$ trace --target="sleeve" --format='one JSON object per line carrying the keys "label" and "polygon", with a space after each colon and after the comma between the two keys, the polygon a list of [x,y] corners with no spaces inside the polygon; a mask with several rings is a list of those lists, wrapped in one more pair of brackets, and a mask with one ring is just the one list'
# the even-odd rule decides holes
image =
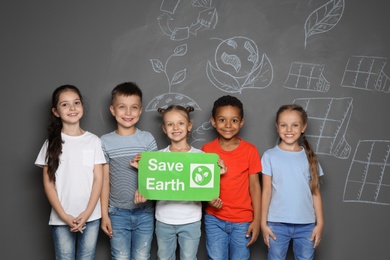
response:
{"label": "sleeve", "polygon": [[149,135],[149,142],[147,150],[150,151],[157,151],[158,149],[156,141],[154,137],[150,132]]}
{"label": "sleeve", "polygon": [[46,158],[48,144],[48,140],[46,140],[42,146],[38,155],[34,164],[37,166],[42,167],[46,165],[47,165]]}
{"label": "sleeve", "polygon": [[271,163],[270,159],[269,154],[268,152],[265,152],[262,157],[261,159],[262,169],[262,174],[270,176],[272,176]]}
{"label": "sleeve", "polygon": [[97,139],[95,147],[95,160],[94,164],[105,164],[107,162],[105,156],[105,155],[103,151],[102,144],[100,138],[97,137]]}
{"label": "sleeve", "polygon": [[258,151],[256,147],[255,148],[253,145],[250,159],[250,163],[249,174],[257,174],[261,172],[262,170],[262,166],[260,156]]}

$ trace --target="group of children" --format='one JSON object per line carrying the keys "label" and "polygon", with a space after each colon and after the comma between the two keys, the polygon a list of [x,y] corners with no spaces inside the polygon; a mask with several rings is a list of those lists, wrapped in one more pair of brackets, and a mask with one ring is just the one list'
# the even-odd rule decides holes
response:
{"label": "group of children", "polygon": [[155,139],[150,132],[139,130],[136,125],[142,113],[142,91],[135,83],[126,82],[116,86],[112,91],[110,110],[117,123],[116,130],[99,137],[81,128],[80,121],[83,115],[83,101],[79,90],[73,85],[62,85],[53,92],[48,137],[40,151],[35,164],[43,168],[43,188],[52,207],[49,223],[52,227],[56,259],[94,259],[99,228],[110,238],[111,254],[112,259],[149,259],[153,235],[156,234],[158,259],[175,259],[177,243],[180,249],[180,259],[196,259],[201,235],[201,221],[203,215],[206,237],[206,248],[209,259],[250,259],[250,247],[261,233],[268,250],[268,259],[285,259],[291,239],[296,259],[313,259],[315,249],[320,243],[324,223],[319,179],[323,172],[314,153],[304,135],[307,125],[307,115],[303,108],[294,104],[281,106],[276,115],[276,129],[280,137],[277,145],[260,156],[256,146],[241,138],[238,134],[244,123],[244,110],[242,102],[234,96],[227,95],[219,98],[214,103],[210,120],[218,135],[217,139],[205,144],[200,150],[188,144],[188,136],[192,128],[190,113],[195,109],[178,105],[157,109],[162,116],[162,129],[171,143],[159,152],[198,152],[215,153],[219,155],[218,164],[221,168],[220,196],[206,203],[204,215],[202,211],[202,201],[147,201],[138,191],[137,167],[143,151],[158,151]]}

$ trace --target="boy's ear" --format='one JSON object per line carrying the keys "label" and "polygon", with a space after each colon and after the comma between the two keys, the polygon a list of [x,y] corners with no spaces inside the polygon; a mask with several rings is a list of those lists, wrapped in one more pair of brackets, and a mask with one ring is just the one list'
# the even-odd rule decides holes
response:
{"label": "boy's ear", "polygon": [[212,117],[211,116],[210,121],[211,123],[214,128],[216,127],[215,119]]}
{"label": "boy's ear", "polygon": [[115,116],[115,111],[113,105],[109,105],[111,106],[109,108],[112,115]]}
{"label": "boy's ear", "polygon": [[242,117],[240,124],[240,129],[242,127],[245,121],[244,117],[243,119]]}

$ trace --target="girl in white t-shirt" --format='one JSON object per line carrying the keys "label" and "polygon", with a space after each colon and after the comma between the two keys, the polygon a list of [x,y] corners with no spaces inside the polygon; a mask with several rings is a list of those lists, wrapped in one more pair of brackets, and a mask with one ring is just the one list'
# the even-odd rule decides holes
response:
{"label": "girl in white t-shirt", "polygon": [[56,259],[94,259],[97,240],[100,227],[101,212],[99,199],[102,187],[102,168],[105,161],[101,146],[100,139],[95,135],[82,129],[79,124],[83,114],[83,105],[81,93],[74,85],[64,85],[57,88],[52,95],[52,104],[50,116],[50,123],[48,129],[48,138],[44,143],[34,164],[43,168],[43,181],[45,193],[52,208],[49,223],[52,227]]}
{"label": "girl in white t-shirt", "polygon": [[[156,225],[155,229],[157,240],[158,249],[157,253],[158,259],[175,259],[176,253],[176,245],[179,244],[180,250],[180,259],[192,260],[197,259],[197,254],[201,233],[202,206],[200,201],[176,201],[158,200],[156,203],[155,215],[156,219]],[[163,117],[162,129],[170,140],[170,145],[164,149],[160,150],[162,152],[204,152],[193,147],[187,142],[188,136],[192,128],[192,123],[190,119],[189,113],[193,111],[193,107],[185,107],[178,105],[172,105],[165,109],[159,108],[158,111]],[[135,203],[140,203],[146,200],[137,190],[134,198]],[[222,160],[218,160],[218,164],[221,168],[221,174],[227,171]],[[138,162],[141,156],[136,156],[133,163],[131,163],[134,167],[138,167]]]}

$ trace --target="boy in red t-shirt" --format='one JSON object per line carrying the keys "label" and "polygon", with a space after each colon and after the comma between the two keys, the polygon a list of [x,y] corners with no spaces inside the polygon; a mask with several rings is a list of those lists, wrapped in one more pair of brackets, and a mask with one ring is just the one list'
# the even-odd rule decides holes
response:
{"label": "boy in red t-shirt", "polygon": [[218,133],[218,137],[214,140],[205,144],[202,148],[203,151],[218,154],[225,164],[227,168],[227,172],[221,176],[220,187],[220,197],[215,199],[208,203],[204,220],[206,235],[206,248],[210,259],[250,259],[250,253],[249,246],[253,244],[257,239],[259,234],[260,226],[261,189],[258,174],[262,171],[260,156],[256,147],[250,143],[237,136],[244,123],[243,108],[242,102],[235,97],[227,95],[220,98],[215,101],[212,111],[211,123]]}

